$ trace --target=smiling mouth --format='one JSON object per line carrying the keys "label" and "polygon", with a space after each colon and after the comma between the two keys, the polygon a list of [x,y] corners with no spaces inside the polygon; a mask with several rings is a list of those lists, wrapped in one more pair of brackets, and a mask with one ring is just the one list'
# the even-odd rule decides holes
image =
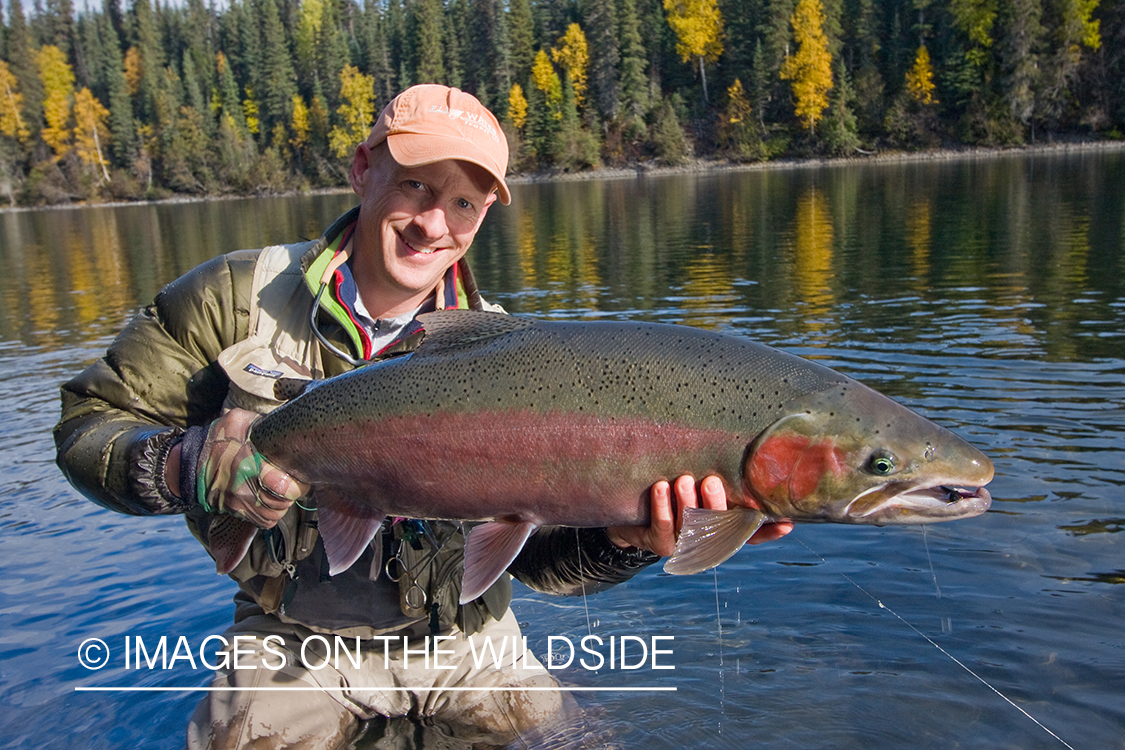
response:
{"label": "smiling mouth", "polygon": [[426,255],[431,255],[438,251],[441,248],[431,247],[417,247],[406,239],[401,233],[397,233],[401,242],[410,250],[415,253]]}

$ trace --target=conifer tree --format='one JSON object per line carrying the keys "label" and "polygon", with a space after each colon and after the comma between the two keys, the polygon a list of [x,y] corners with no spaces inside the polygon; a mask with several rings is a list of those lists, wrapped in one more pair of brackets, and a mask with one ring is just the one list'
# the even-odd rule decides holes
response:
{"label": "conifer tree", "polygon": [[293,95],[297,93],[296,78],[284,29],[275,0],[260,0],[263,57],[261,71],[261,90],[254,92],[260,105],[261,134],[265,136],[272,133],[275,123],[287,124],[290,118],[289,110]]}
{"label": "conifer tree", "polygon": [[[468,6],[464,0],[451,0],[446,7],[446,21],[443,25],[442,41],[443,45],[443,59],[445,67],[444,83],[455,88],[466,89],[465,69],[472,67],[471,40],[466,40],[463,46],[460,29],[469,28]],[[487,83],[477,84],[478,99],[488,107],[491,103]]]}
{"label": "conifer tree", "polygon": [[619,93],[618,68],[620,62],[617,3],[613,0],[603,0],[588,6],[585,22],[590,49],[589,74],[589,85],[592,99],[599,114],[606,120],[612,119],[617,114]]}
{"label": "conifer tree", "polygon": [[525,90],[528,89],[530,72],[535,58],[534,23],[531,11],[530,0],[509,0],[508,20],[512,70],[515,78]]}
{"label": "conifer tree", "polygon": [[226,119],[230,121],[229,128],[233,129],[238,135],[243,136],[248,135],[248,129],[241,98],[232,68],[224,53],[221,51],[216,53],[216,68],[218,80],[218,101],[220,108],[220,121]]}
{"label": "conifer tree", "polygon": [[46,6],[43,12],[41,21],[44,32],[41,43],[52,45],[60,49],[68,63],[72,61],[77,39],[76,27],[72,0],[46,0]]}
{"label": "conifer tree", "polygon": [[320,75],[318,50],[326,0],[302,0],[297,22],[292,35],[294,40],[296,69],[302,84],[301,88],[310,93],[315,87]]}
{"label": "conifer tree", "polygon": [[408,45],[414,54],[412,83],[441,83],[445,75],[443,44],[444,10],[440,0],[419,0],[411,6],[411,20],[408,33],[410,41]]}
{"label": "conifer tree", "polygon": [[449,25],[451,32],[459,26],[470,31],[461,44],[465,62],[463,70],[464,80],[467,90],[475,92],[485,105],[501,102],[503,94],[508,91],[511,80],[511,49],[507,19],[498,0],[468,0],[464,5],[466,16],[462,26],[455,21]]}
{"label": "conifer tree", "polygon": [[134,20],[135,48],[138,61],[140,103],[139,112],[141,119],[151,124],[158,120],[157,104],[161,83],[161,75],[165,65],[163,47],[160,42],[156,20],[148,0],[134,0],[133,12]]}
{"label": "conifer tree", "polygon": [[648,78],[646,73],[648,55],[640,31],[640,24],[636,10],[636,0],[618,0],[621,59],[620,74],[620,104],[626,116],[640,120],[648,110],[649,101],[648,90]]}
{"label": "conifer tree", "polygon": [[351,64],[347,40],[341,22],[339,7],[334,0],[328,0],[323,3],[320,41],[318,49],[319,55],[319,68],[322,72],[322,80],[334,84],[325,86],[325,92],[329,107],[339,106],[338,89],[336,85],[345,66]]}
{"label": "conifer tree", "polygon": [[395,95],[392,68],[390,62],[390,51],[383,16],[378,2],[366,2],[364,8],[362,29],[364,68],[365,73],[371,76],[375,83],[376,102],[385,103]]}
{"label": "conifer tree", "polygon": [[759,37],[755,44],[753,55],[751,59],[749,96],[755,109],[755,115],[758,121],[760,131],[764,133],[766,128],[765,121],[765,115],[766,103],[771,99],[771,86],[774,76],[768,68],[761,38]]}
{"label": "conifer tree", "polygon": [[264,57],[262,51],[261,25],[257,13],[250,0],[231,0],[231,8],[227,15],[233,17],[232,30],[237,33],[237,39],[234,44],[224,45],[224,50],[236,79],[246,92],[262,92],[264,77]]}
{"label": "conifer tree", "polygon": [[853,74],[856,108],[861,121],[873,128],[881,120],[885,84],[885,80],[879,66],[879,59],[883,45],[880,27],[880,7],[872,0],[859,0],[853,21],[853,51],[851,55],[849,67]]}
{"label": "conifer tree", "polygon": [[409,74],[405,52],[407,17],[400,0],[387,0],[386,9],[384,16],[384,32],[388,43],[390,66],[392,74],[391,96],[409,86]]}
{"label": "conifer tree", "polygon": [[43,126],[43,104],[44,92],[36,60],[34,48],[22,8],[21,0],[9,0],[9,25],[7,31],[8,58],[11,72],[15,78],[20,92],[23,96],[22,105],[23,120],[31,135],[27,143],[30,148],[38,139],[38,134]]}
{"label": "conifer tree", "polygon": [[73,64],[78,85],[91,88],[95,96],[104,96],[104,87],[102,82],[98,63],[101,57],[100,44],[100,37],[96,19],[93,15],[88,13],[80,16],[76,19],[76,43],[74,47]]}
{"label": "conifer tree", "polygon": [[831,155],[846,156],[855,152],[859,147],[860,143],[857,130],[857,121],[852,108],[854,97],[854,90],[851,84],[851,78],[845,65],[841,61],[837,73],[837,84],[832,91],[830,107],[825,120],[823,137],[826,146]]}
{"label": "conifer tree", "polygon": [[[212,16],[203,5],[203,0],[187,0],[184,31],[185,35],[184,40],[190,63],[184,62],[185,66],[190,64],[192,69],[191,73],[203,93],[203,98],[208,99],[210,90],[215,86],[214,53],[211,37],[213,22]],[[184,72],[186,78],[187,74],[186,68]]]}

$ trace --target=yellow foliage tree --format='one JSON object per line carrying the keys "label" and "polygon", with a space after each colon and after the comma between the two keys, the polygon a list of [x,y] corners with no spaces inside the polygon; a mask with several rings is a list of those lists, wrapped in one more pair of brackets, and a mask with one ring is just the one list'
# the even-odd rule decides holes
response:
{"label": "yellow foliage tree", "polygon": [[811,132],[828,106],[828,93],[833,87],[831,64],[831,55],[828,49],[828,40],[824,30],[824,12],[821,0],[799,0],[791,19],[791,23],[797,45],[796,53],[786,57],[780,71],[780,79],[792,81],[791,86],[796,100],[795,113]]}
{"label": "yellow foliage tree", "polygon": [[343,158],[360,142],[366,139],[375,115],[374,104],[374,76],[361,74],[357,67],[346,64],[340,75],[341,84],[340,93],[341,104],[336,111],[343,118],[344,127],[334,126],[329,135],[329,147],[338,158]]}
{"label": "yellow foliage tree", "polygon": [[704,101],[707,101],[707,90],[704,61],[716,62],[724,49],[722,43],[724,21],[716,0],[662,0],[668,23],[677,36],[677,52],[685,63],[694,58],[698,58],[703,88]]}
{"label": "yellow foliage tree", "polygon": [[21,115],[23,96],[18,90],[18,83],[15,77],[11,72],[6,62],[0,59],[0,132],[11,138],[15,138],[21,143],[25,143],[31,134],[23,122]]}
{"label": "yellow foliage tree", "polygon": [[245,88],[246,98],[242,103],[244,117],[246,121],[248,131],[252,134],[258,134],[260,122],[259,117],[259,106],[257,101],[254,97],[254,93],[252,88],[248,86]]}
{"label": "yellow foliage tree", "polygon": [[752,106],[746,95],[741,80],[736,78],[734,82],[727,90],[728,104],[720,116],[719,131],[720,140],[724,147],[741,156],[749,156],[752,152],[754,143],[759,139]]}
{"label": "yellow foliage tree", "polygon": [[561,82],[550,61],[545,50],[540,49],[535,58],[532,69],[532,81],[536,88],[543,92],[545,97],[547,106],[552,118],[556,120],[561,120],[562,87]]}
{"label": "yellow foliage tree", "polygon": [[57,157],[61,157],[68,149],[72,132],[69,126],[74,89],[75,76],[64,54],[56,45],[43,45],[35,56],[39,70],[44,92],[44,112],[45,126],[41,131],[41,137],[55,152]]}
{"label": "yellow foliage tree", "polygon": [[552,50],[552,59],[565,70],[574,90],[576,104],[581,107],[584,103],[587,86],[587,71],[589,59],[587,39],[579,24],[573,23],[568,26],[566,33],[558,41],[559,46]]}
{"label": "yellow foliage tree", "polygon": [[104,181],[109,182],[110,178],[102,150],[102,143],[108,143],[109,135],[106,124],[109,114],[108,110],[95,98],[88,88],[84,87],[76,95],[74,109],[75,121],[74,136],[76,152],[85,164],[100,168]]}
{"label": "yellow foliage tree", "polygon": [[124,72],[127,88],[130,95],[135,97],[139,92],[143,74],[141,61],[139,52],[136,47],[130,47],[126,52],[124,59]]}
{"label": "yellow foliage tree", "polygon": [[518,82],[514,82],[510,90],[508,100],[508,115],[512,123],[518,130],[522,130],[526,123],[527,117],[528,103],[523,93],[523,89]]}
{"label": "yellow foliage tree", "polygon": [[292,116],[291,129],[293,133],[290,143],[293,147],[299,149],[307,144],[311,126],[310,121],[309,110],[302,96],[296,93],[292,98]]}
{"label": "yellow foliage tree", "polygon": [[906,86],[909,93],[917,102],[926,105],[935,103],[933,92],[935,88],[931,59],[926,46],[922,45],[918,49],[915,62],[912,68],[906,75]]}

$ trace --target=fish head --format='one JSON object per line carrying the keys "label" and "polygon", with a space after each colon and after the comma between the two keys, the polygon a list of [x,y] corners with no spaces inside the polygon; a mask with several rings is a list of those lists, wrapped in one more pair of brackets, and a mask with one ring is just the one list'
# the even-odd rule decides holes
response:
{"label": "fish head", "polygon": [[992,498],[983,486],[993,478],[994,468],[987,456],[957,436],[890,399],[848,378],[828,389],[797,399],[786,406],[786,415],[772,423],[753,440],[745,454],[743,482],[746,490],[772,518],[877,525],[926,523],[972,517],[987,511]]}

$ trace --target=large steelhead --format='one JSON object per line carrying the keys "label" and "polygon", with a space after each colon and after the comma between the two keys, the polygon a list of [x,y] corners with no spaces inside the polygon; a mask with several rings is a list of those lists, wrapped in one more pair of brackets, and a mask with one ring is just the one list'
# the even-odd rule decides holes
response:
{"label": "large steelhead", "polygon": [[386,516],[487,521],[469,533],[462,601],[474,599],[502,573],[537,526],[550,525],[589,527],[649,523],[649,490],[654,482],[686,474],[721,477],[732,507],[726,512],[691,512],[666,571],[689,574],[715,566],[735,553],[765,520],[875,524],[915,524],[977,516],[989,507],[990,459],[958,437],[841,373],[746,339],[682,326],[629,322],[550,322],[489,313],[453,311],[421,315],[426,337],[416,352],[317,383],[252,426],[251,441],[264,458],[313,486],[319,526],[333,574],[356,561]]}

